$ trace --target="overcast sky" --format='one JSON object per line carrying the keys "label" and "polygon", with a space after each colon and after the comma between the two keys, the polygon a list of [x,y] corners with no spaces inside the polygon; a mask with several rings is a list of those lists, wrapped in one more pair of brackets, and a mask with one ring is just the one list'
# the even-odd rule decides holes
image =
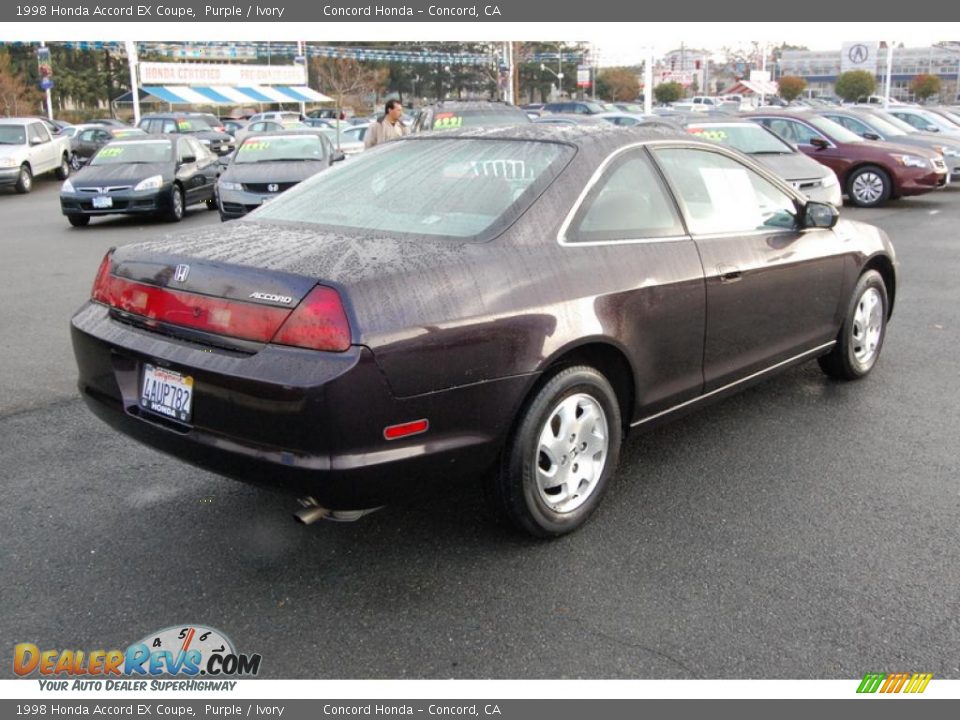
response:
{"label": "overcast sky", "polygon": [[804,45],[813,50],[840,49],[841,42],[864,40],[887,40],[910,47],[920,47],[944,40],[960,40],[960,23],[785,23],[772,22],[768,23],[641,23],[620,27],[586,25],[584,40],[593,42],[599,51],[601,65],[631,65],[642,61],[644,54],[643,47],[651,43],[657,56],[680,46],[681,41],[687,46],[716,51],[725,46],[748,45],[752,39],[778,45],[783,42],[796,45]]}

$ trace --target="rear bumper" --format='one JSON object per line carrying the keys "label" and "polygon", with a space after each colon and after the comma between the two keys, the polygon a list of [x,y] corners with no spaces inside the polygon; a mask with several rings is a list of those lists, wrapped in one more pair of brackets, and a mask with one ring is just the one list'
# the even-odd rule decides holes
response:
{"label": "rear bumper", "polygon": [[[111,427],[147,445],[202,468],[241,481],[316,498],[320,504],[333,509],[361,509],[414,498],[426,493],[438,482],[450,483],[490,471],[533,376],[514,377],[403,399],[394,396],[368,348],[354,346],[345,353],[325,353],[268,345],[252,355],[217,351],[138,329],[109,318],[107,308],[90,302],[79,310],[71,322],[72,341],[79,371],[79,391],[90,409]],[[137,406],[142,362],[168,366],[194,376],[193,425],[186,426],[142,412]],[[384,440],[384,427],[427,417],[431,425],[426,433],[392,441]]]}

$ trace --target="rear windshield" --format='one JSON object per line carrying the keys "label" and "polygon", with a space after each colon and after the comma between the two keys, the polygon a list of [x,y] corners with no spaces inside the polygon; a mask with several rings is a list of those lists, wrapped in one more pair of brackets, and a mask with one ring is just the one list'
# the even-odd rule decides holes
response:
{"label": "rear windshield", "polygon": [[734,148],[748,154],[793,154],[793,149],[778,137],[760,126],[751,123],[743,125],[696,125],[688,127],[688,132],[698,137],[715,141]]}
{"label": "rear windshield", "polygon": [[94,157],[90,163],[91,166],[136,163],[152,163],[165,162],[172,159],[172,143],[168,140],[157,140],[155,141],[131,142],[112,142],[101,149]]}
{"label": "rear windshield", "polygon": [[256,219],[320,226],[331,231],[352,231],[384,233],[399,237],[423,237],[481,241],[494,236],[525,211],[541,191],[559,173],[575,151],[569,146],[549,142],[460,138],[425,139],[390,142],[316,176],[271,201],[253,214]]}
{"label": "rear windshield", "polygon": [[239,164],[266,162],[306,160],[323,160],[325,156],[323,143],[320,138],[314,135],[292,135],[290,136],[271,136],[246,138],[237,152],[234,163]]}

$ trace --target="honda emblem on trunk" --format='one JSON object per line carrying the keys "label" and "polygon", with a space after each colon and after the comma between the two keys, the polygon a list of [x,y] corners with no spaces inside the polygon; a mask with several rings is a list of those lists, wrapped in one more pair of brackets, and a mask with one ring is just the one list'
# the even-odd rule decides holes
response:
{"label": "honda emblem on trunk", "polygon": [[267,188],[269,192],[277,192],[279,189],[279,185],[277,184],[268,184]]}
{"label": "honda emblem on trunk", "polygon": [[185,282],[188,276],[190,270],[190,266],[186,264],[177,264],[174,275],[174,280],[177,282]]}

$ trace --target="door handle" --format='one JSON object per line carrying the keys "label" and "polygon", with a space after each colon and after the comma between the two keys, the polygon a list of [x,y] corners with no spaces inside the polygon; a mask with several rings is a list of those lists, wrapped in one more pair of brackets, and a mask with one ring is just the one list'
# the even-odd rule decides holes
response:
{"label": "door handle", "polygon": [[724,264],[717,265],[717,270],[721,283],[730,283],[738,281],[742,279],[742,272],[738,267]]}

